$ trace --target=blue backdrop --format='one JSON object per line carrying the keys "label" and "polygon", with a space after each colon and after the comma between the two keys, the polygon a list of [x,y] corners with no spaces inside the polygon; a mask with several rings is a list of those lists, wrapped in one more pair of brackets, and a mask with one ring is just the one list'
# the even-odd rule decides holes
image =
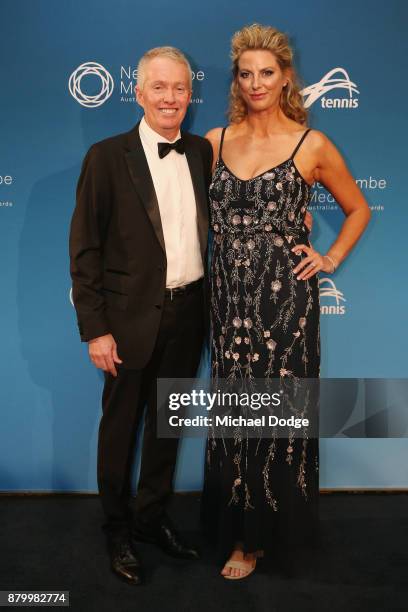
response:
{"label": "blue backdrop", "polygon": [[[0,162],[0,213],[2,357],[1,362],[0,490],[96,490],[96,445],[103,377],[89,363],[86,345],[80,344],[72,305],[69,298],[68,231],[81,160],[92,142],[131,128],[141,115],[132,95],[135,67],[141,54],[152,46],[171,44],[181,48],[189,56],[194,72],[194,97],[184,127],[200,134],[224,124],[229,78],[229,40],[234,31],[255,20],[289,32],[305,88],[311,126],[323,130],[340,149],[373,209],[372,221],[363,239],[332,279],[321,283],[322,375],[334,377],[407,377],[407,301],[405,243],[408,229],[405,178],[407,131],[405,102],[408,92],[406,70],[408,4],[403,0],[357,0],[353,1],[317,0],[284,2],[208,0],[204,3],[118,0],[59,1],[2,0],[0,5],[1,121]],[[321,487],[408,487],[408,439],[399,439],[326,439],[321,442]],[[340,226],[342,214],[325,190],[317,185],[311,205],[315,220],[313,239],[317,249],[326,249]],[[176,482],[177,489],[199,489],[202,483],[203,441],[189,439],[182,444]],[[87,61],[100,63],[97,74],[85,73]],[[100,94],[100,105],[91,107],[89,97]]]}

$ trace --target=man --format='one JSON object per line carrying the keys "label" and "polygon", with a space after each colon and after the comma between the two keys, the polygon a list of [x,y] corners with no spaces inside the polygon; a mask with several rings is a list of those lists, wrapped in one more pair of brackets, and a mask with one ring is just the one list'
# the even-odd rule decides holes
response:
{"label": "man", "polygon": [[[70,248],[73,295],[81,339],[89,343],[89,355],[96,367],[103,369],[105,379],[98,444],[98,485],[106,520],[105,529],[113,572],[131,584],[142,584],[142,567],[136,551],[135,540],[154,542],[172,556],[193,559],[199,557],[197,551],[183,542],[166,515],[165,507],[171,493],[178,440],[156,438],[156,378],[194,377],[200,358],[204,329],[204,295],[203,280],[206,259],[208,224],[207,191],[212,162],[211,146],[206,139],[179,131],[192,95],[191,69],[185,56],[173,47],[162,47],[148,51],[138,63],[137,101],[144,108],[144,117],[132,131],[92,145],[85,158],[77,190],[77,202],[71,225]],[[146,407],[139,483],[133,513],[129,506],[136,433]]]}

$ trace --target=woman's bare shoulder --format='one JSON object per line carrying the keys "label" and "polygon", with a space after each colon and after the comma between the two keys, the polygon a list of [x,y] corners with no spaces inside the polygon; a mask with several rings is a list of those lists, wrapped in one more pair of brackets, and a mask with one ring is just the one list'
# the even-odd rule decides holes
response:
{"label": "woman's bare shoulder", "polygon": [[223,127],[218,127],[209,130],[205,135],[205,138],[209,141],[211,145],[213,150],[213,155],[214,163],[215,165],[215,161],[218,157],[221,138]]}
{"label": "woman's bare shoulder", "polygon": [[211,129],[206,133],[204,137],[210,141],[211,143],[215,143],[219,142],[223,128],[221,127],[217,127]]}
{"label": "woman's bare shoulder", "polygon": [[314,129],[310,127],[307,139],[310,148],[312,148],[316,151],[321,150],[326,148],[332,144],[330,140],[324,133],[319,130]]}

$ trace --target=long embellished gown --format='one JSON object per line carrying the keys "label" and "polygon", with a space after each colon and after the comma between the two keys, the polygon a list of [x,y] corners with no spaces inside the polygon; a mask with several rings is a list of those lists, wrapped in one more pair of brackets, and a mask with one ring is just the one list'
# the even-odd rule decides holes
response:
{"label": "long embellished gown", "polygon": [[[298,282],[293,270],[301,258],[290,250],[297,244],[309,244],[304,218],[310,198],[311,188],[298,171],[294,161],[295,154],[309,131],[305,131],[290,158],[260,175],[248,180],[240,180],[225,164],[221,155],[225,129],[222,133],[219,154],[210,188],[211,221],[213,236],[210,282],[212,335],[211,342],[212,378],[229,380],[318,378],[320,369],[319,300],[317,276]],[[205,472],[201,511],[203,525],[208,538],[216,540],[220,557],[227,558],[238,540],[246,552],[262,551],[289,571],[295,567],[296,551],[314,547],[318,539],[318,439],[305,435],[290,440],[269,434],[258,439],[239,435],[234,438],[207,436]]]}

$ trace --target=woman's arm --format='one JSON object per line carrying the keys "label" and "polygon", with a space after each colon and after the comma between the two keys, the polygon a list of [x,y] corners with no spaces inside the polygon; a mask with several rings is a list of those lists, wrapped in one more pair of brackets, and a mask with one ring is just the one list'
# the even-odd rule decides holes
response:
{"label": "woman's arm", "polygon": [[320,132],[314,132],[312,146],[316,164],[314,172],[314,179],[323,185],[333,196],[345,214],[346,218],[336,239],[330,247],[326,255],[322,256],[306,245],[298,245],[292,249],[297,253],[302,251],[306,252],[308,256],[302,260],[294,270],[294,274],[300,272],[298,279],[306,280],[321,270],[331,273],[344,260],[361,236],[367,225],[371,216],[371,212],[365,199],[337,149],[327,137]]}

